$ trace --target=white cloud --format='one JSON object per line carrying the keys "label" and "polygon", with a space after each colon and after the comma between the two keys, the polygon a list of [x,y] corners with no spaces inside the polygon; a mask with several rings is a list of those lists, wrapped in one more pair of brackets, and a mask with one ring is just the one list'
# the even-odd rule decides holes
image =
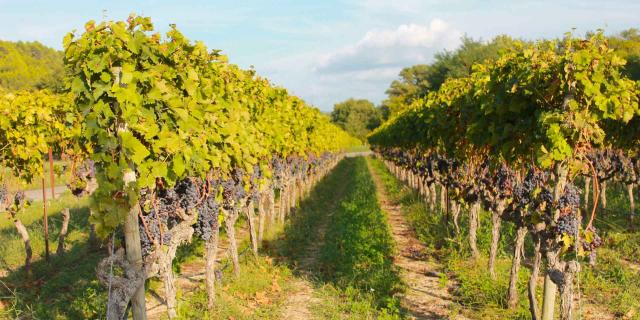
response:
{"label": "white cloud", "polygon": [[332,51],[322,53],[314,50],[284,56],[257,67],[258,72],[270,78],[275,84],[287,87],[291,93],[303,97],[307,102],[319,106],[323,111],[331,110],[333,104],[351,97],[371,99],[375,104],[384,99],[386,89],[402,68],[416,64],[431,62],[434,54],[444,49],[453,49],[458,46],[462,33],[440,19],[435,19],[426,24],[405,24],[385,29],[374,29],[361,33],[361,39],[352,44],[340,47]]}
{"label": "white cloud", "polygon": [[395,29],[379,30],[370,30],[356,43],[326,54],[319,59],[314,67],[316,71],[322,73],[338,73],[377,69],[398,68],[415,64],[429,62],[435,53],[444,49],[454,49],[459,43],[462,33],[440,19],[434,19],[427,25],[413,24],[402,24]]}

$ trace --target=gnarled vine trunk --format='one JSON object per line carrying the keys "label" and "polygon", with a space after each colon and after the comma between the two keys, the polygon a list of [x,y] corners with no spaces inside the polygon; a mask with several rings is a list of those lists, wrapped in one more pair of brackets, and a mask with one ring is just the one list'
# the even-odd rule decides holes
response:
{"label": "gnarled vine trunk", "polygon": [[68,231],[68,227],[70,219],[70,212],[69,208],[66,208],[62,211],[63,221],[58,241],[58,246],[56,252],[57,255],[62,255],[64,254],[65,246],[65,239]]}
{"label": "gnarled vine trunk", "polygon": [[269,229],[273,228],[276,222],[276,216],[277,214],[275,208],[275,189],[270,187],[267,194],[268,207],[269,223]]}
{"label": "gnarled vine trunk", "polygon": [[266,216],[265,207],[266,197],[261,196],[258,201],[258,236],[257,234],[258,246],[262,243],[264,235],[265,224]]}
{"label": "gnarled vine trunk", "polygon": [[234,275],[236,278],[240,276],[240,272],[239,257],[235,232],[235,223],[237,219],[238,215],[238,209],[234,208],[227,215],[225,221],[225,228],[227,235],[229,243],[229,251],[232,262]]}
{"label": "gnarled vine trunk", "polygon": [[215,269],[219,239],[219,227],[216,222],[216,226],[212,228],[212,232],[211,236],[208,240],[205,245],[205,277],[206,287],[208,299],[208,309],[212,311],[215,307],[216,296],[215,295],[216,269]]}
{"label": "gnarled vine trunk", "polygon": [[562,320],[573,320],[573,311],[574,295],[573,284],[575,276],[580,270],[580,264],[576,261],[568,261],[566,265],[563,275],[563,283],[559,286],[560,290],[561,299],[560,300],[560,315]]}
{"label": "gnarled vine trunk", "polygon": [[[559,244],[555,243],[555,239],[544,239],[542,245],[545,246],[547,269],[547,273],[545,276],[542,315],[542,320],[553,320],[555,309],[555,300],[557,289],[556,281],[552,280],[552,276],[558,279],[558,274],[562,275],[564,268],[564,263],[560,258],[560,249],[556,248]],[[557,164],[556,171],[557,180],[554,189],[554,200],[558,200],[564,190],[567,179],[567,168],[564,168],[561,164]],[[554,213],[553,221],[558,221],[560,213],[557,209]]]}
{"label": "gnarled vine trunk", "polygon": [[279,198],[278,219],[280,224],[284,223],[285,214],[286,208],[285,210],[285,205],[286,201],[285,200],[287,191],[285,190],[287,189],[286,185],[282,185],[279,189]]}
{"label": "gnarled vine trunk", "polygon": [[502,220],[501,216],[504,210],[504,201],[500,201],[497,206],[496,210],[492,214],[492,229],[491,233],[492,235],[490,249],[488,264],[489,273],[492,279],[496,279],[495,267],[495,263],[497,256],[498,247],[500,238],[500,229]]}
{"label": "gnarled vine trunk", "polygon": [[520,226],[516,233],[516,237],[514,247],[514,253],[510,273],[510,277],[508,295],[508,305],[510,309],[515,309],[517,306],[518,300],[517,283],[518,279],[518,275],[521,263],[521,259],[523,255],[524,244],[527,231],[526,227]]}
{"label": "gnarled vine trunk", "polygon": [[532,320],[538,320],[540,316],[539,314],[536,295],[537,281],[538,280],[541,262],[542,257],[541,252],[541,242],[539,238],[534,235],[534,258],[530,277],[528,285],[528,290],[529,306],[532,317]]}
{"label": "gnarled vine trunk", "polygon": [[[101,261],[96,269],[97,271],[97,277],[103,285],[109,287],[110,293],[107,303],[107,311],[106,316],[107,320],[121,320],[131,299],[139,288],[144,286],[145,274],[143,270],[130,263],[125,257],[125,253],[123,249],[117,249],[119,250]],[[112,271],[113,269],[123,270],[116,275]]]}
{"label": "gnarled vine trunk", "polygon": [[30,275],[32,254],[32,249],[30,241],[30,237],[28,231],[24,225],[18,217],[13,213],[12,218],[15,226],[18,233],[21,237],[24,243],[25,247],[25,266],[24,264],[25,273],[28,277]]}
{"label": "gnarled vine trunk", "polygon": [[602,208],[605,209],[607,208],[607,197],[606,193],[607,187],[607,183],[606,181],[602,181],[600,187],[600,198]]}
{"label": "gnarled vine trunk", "polygon": [[433,183],[429,186],[430,190],[430,208],[433,212],[434,211],[436,210],[437,198],[436,186],[435,183]]}
{"label": "gnarled vine trunk", "polygon": [[479,223],[479,218],[480,202],[474,202],[471,206],[469,212],[469,243],[471,251],[472,257],[476,260],[479,256],[479,252],[477,246],[477,231]]}
{"label": "gnarled vine trunk", "polygon": [[445,212],[447,207],[447,203],[446,198],[447,198],[446,193],[446,187],[445,189],[444,185],[440,185],[440,210],[441,212]]}
{"label": "gnarled vine trunk", "polygon": [[253,201],[249,201],[245,209],[245,211],[249,228],[251,247],[253,253],[256,257],[258,254],[258,249],[257,228],[256,223],[255,210]]}
{"label": "gnarled vine trunk", "polygon": [[584,183],[585,181],[584,192],[584,209],[585,211],[589,210],[589,199],[590,193],[591,177],[586,177]]}
{"label": "gnarled vine trunk", "polygon": [[633,219],[635,214],[635,204],[633,188],[634,188],[634,184],[627,184],[627,191],[629,199],[630,207],[630,218]]}

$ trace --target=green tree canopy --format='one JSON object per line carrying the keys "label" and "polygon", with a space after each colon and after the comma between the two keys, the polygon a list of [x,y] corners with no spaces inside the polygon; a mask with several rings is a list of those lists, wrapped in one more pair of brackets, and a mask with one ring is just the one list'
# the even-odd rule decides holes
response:
{"label": "green tree canopy", "polygon": [[637,81],[640,80],[640,30],[632,27],[631,29],[625,30],[614,36],[609,37],[609,41],[610,47],[614,49],[618,55],[625,59],[627,62],[622,72],[629,78]]}
{"label": "green tree canopy", "polygon": [[351,135],[359,139],[364,141],[368,133],[379,126],[381,122],[380,112],[375,107],[373,103],[365,99],[355,99],[351,98],[335,105],[331,115],[331,121]]}
{"label": "green tree canopy", "polygon": [[386,93],[389,97],[382,103],[381,107],[385,120],[389,116],[398,113],[418,99],[426,97],[429,92],[438,90],[447,79],[464,77],[471,74],[473,65],[484,61],[497,59],[501,51],[513,45],[514,39],[505,35],[501,35],[488,42],[477,40],[467,37],[463,37],[461,46],[453,51],[446,51],[436,54],[432,64],[420,64],[405,68],[399,73],[399,79],[393,81]]}
{"label": "green tree canopy", "polygon": [[13,90],[49,89],[56,91],[62,87],[64,71],[63,68],[63,57],[61,52],[45,46],[38,42],[20,42],[0,41],[0,87],[13,91]]}

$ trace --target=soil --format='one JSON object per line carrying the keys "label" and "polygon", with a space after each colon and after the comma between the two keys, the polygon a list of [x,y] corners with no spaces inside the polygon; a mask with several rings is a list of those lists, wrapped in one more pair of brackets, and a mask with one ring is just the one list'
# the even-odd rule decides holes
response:
{"label": "soil", "polygon": [[426,260],[425,247],[417,238],[414,231],[407,222],[404,216],[400,205],[391,201],[379,175],[369,165],[370,172],[376,185],[378,200],[383,211],[387,214],[393,237],[396,243],[397,252],[393,262],[401,269],[402,278],[407,288],[401,299],[401,306],[407,314],[407,318],[412,319],[468,319],[456,312],[461,308],[454,300],[449,291],[454,285],[450,279],[447,285],[442,285],[439,276],[443,267],[436,262]]}

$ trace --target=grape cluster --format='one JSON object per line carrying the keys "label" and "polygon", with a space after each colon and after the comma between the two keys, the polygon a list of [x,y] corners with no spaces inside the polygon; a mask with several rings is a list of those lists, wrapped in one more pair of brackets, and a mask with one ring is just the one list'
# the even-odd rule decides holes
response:
{"label": "grape cluster", "polygon": [[0,203],[4,203],[8,198],[8,196],[9,196],[7,187],[4,185],[0,185]]}
{"label": "grape cluster", "polygon": [[[142,251],[143,257],[145,257],[154,251],[156,244],[160,242],[161,234],[161,229],[166,232],[166,228],[168,216],[171,209],[168,209],[162,204],[164,199],[162,197],[158,198],[154,198],[153,194],[147,189],[143,189],[141,192],[139,201],[141,212],[138,225],[139,229]],[[165,238],[165,233],[162,233],[162,242],[169,241],[170,237]]]}
{"label": "grape cluster", "polygon": [[276,185],[278,187],[282,186],[284,175],[285,173],[284,162],[280,156],[274,155],[272,158],[271,165],[273,172],[273,178]]}
{"label": "grape cluster", "polygon": [[175,193],[179,200],[179,204],[181,208],[188,212],[194,209],[197,205],[200,200],[200,191],[195,179],[190,178],[186,178],[181,180],[177,182],[174,188]]}
{"label": "grape cluster", "polygon": [[246,192],[243,185],[243,172],[240,170],[235,170],[231,178],[224,181],[221,184],[223,191],[224,208],[227,210],[231,210],[242,200],[247,196]]}
{"label": "grape cluster", "polygon": [[215,180],[211,180],[209,183],[209,192],[204,200],[197,208],[199,213],[198,218],[193,227],[196,235],[207,241],[211,238],[213,230],[218,229],[218,216],[220,207],[216,199],[216,193],[219,181]]}
{"label": "grape cluster", "polygon": [[601,237],[593,230],[593,240],[590,242],[583,241],[583,247],[586,251],[590,251],[595,252],[595,250],[603,244]]}
{"label": "grape cluster", "polygon": [[235,170],[234,174],[235,186],[235,201],[239,201],[247,197],[247,193],[244,187],[244,172],[240,170]]}
{"label": "grape cluster", "polygon": [[579,208],[580,204],[580,196],[581,192],[579,188],[574,185],[569,183],[565,187],[563,193],[558,200],[557,207],[563,215],[569,214],[575,212]]}
{"label": "grape cluster", "polygon": [[593,165],[599,180],[604,181],[608,180],[614,176],[617,173],[623,170],[624,166],[623,161],[623,156],[620,151],[616,151],[612,149],[606,148],[608,149],[599,149],[589,153],[586,155],[588,159]]}
{"label": "grape cluster", "polygon": [[173,216],[178,209],[180,201],[179,197],[174,188],[160,188],[156,190],[156,194],[155,205],[153,209],[160,217],[168,220],[169,216]]}
{"label": "grape cluster", "polygon": [[[538,199],[538,205],[552,200],[551,192],[544,187],[544,176],[543,172],[534,168],[528,170],[527,174],[522,182],[514,187],[514,198],[520,207],[524,207]],[[538,195],[536,200],[536,194]]]}
{"label": "grape cluster", "polygon": [[177,182],[173,188],[164,188],[164,181],[159,181],[156,185],[155,194],[146,188],[141,191],[139,203],[141,208],[142,213],[139,222],[141,242],[144,257],[153,252],[157,244],[166,243],[171,240],[171,228],[181,222],[182,218],[177,214],[179,209],[189,213],[201,204],[201,182],[193,178],[186,178]]}
{"label": "grape cluster", "polygon": [[507,165],[503,164],[495,171],[494,180],[494,184],[498,191],[499,198],[504,198],[508,197],[512,194],[515,182],[515,176],[512,170],[509,169]]}
{"label": "grape cluster", "polygon": [[142,251],[143,256],[146,257],[155,250],[156,244],[159,244],[161,238],[163,243],[167,243],[171,240],[171,236],[170,231],[166,229],[165,225],[163,225],[162,220],[154,217],[153,213],[142,217],[139,223],[139,228]]}
{"label": "grape cluster", "polygon": [[263,177],[263,174],[261,169],[259,165],[254,165],[252,175],[251,173],[250,180],[250,186],[251,188],[249,197],[255,202],[258,202],[260,199],[260,191],[259,187],[260,181]]}
{"label": "grape cluster", "polygon": [[89,188],[90,184],[90,181],[95,179],[95,163],[91,160],[86,160],[79,165],[75,167],[71,174],[71,178],[67,184],[73,195],[80,197],[88,194],[92,192],[91,188]]}
{"label": "grape cluster", "polygon": [[561,216],[558,220],[556,224],[556,230],[557,234],[566,234],[571,236],[575,235],[578,230],[578,222],[575,215],[564,215],[566,216]]}
{"label": "grape cluster", "polygon": [[26,195],[24,191],[20,191],[16,193],[14,197],[14,204],[17,208],[21,208],[27,204],[27,202]]}

